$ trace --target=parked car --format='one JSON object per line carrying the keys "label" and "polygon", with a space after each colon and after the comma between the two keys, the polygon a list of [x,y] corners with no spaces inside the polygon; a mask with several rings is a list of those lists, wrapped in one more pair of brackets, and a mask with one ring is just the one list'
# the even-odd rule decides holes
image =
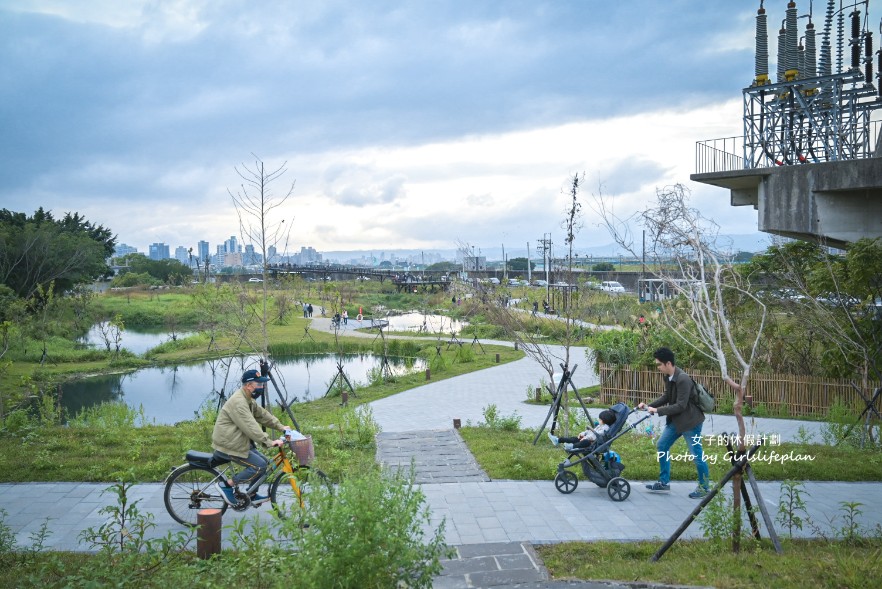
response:
{"label": "parked car", "polygon": [[861,301],[855,297],[842,293],[831,292],[823,294],[816,297],[816,300],[826,305],[838,307],[854,307],[860,304]]}
{"label": "parked car", "polygon": [[600,286],[600,290],[608,292],[625,292],[625,288],[617,281],[603,281]]}
{"label": "parked car", "polygon": [[498,285],[500,284],[500,280],[498,278],[492,277],[488,279],[488,282],[493,285]]}
{"label": "parked car", "polygon": [[249,278],[248,282],[251,283],[261,283],[264,281],[260,278],[254,277],[250,278]]}
{"label": "parked car", "polygon": [[543,287],[547,286],[548,282],[544,280],[539,279],[534,281],[534,286]]}
{"label": "parked car", "polygon": [[508,281],[508,285],[511,286],[518,286],[520,285],[520,281],[518,279],[510,278]]}

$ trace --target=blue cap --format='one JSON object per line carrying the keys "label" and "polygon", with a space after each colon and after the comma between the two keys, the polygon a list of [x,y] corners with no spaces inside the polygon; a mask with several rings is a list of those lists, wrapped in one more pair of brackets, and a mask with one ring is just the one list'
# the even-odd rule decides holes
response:
{"label": "blue cap", "polygon": [[269,377],[265,376],[261,376],[260,371],[252,369],[243,373],[241,382],[244,384],[250,382],[259,382],[261,383],[269,381]]}

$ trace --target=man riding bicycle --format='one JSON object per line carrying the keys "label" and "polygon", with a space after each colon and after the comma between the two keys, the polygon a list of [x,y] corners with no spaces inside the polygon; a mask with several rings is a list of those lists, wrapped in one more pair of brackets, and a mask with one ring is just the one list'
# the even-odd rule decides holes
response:
{"label": "man riding bicycle", "polygon": [[[244,484],[246,488],[265,473],[268,465],[268,459],[255,448],[257,443],[267,448],[281,446],[283,442],[277,439],[273,439],[261,429],[261,425],[280,431],[293,428],[285,426],[273,415],[255,402],[264,392],[263,384],[270,379],[257,370],[252,369],[244,372],[241,379],[242,385],[226,402],[220,411],[215,424],[212,436],[212,445],[216,456],[229,460],[245,468],[226,481],[227,486],[221,487],[226,501],[235,506],[238,502],[235,495],[237,485]],[[270,498],[257,494],[256,488],[251,497],[251,504],[261,504]]]}

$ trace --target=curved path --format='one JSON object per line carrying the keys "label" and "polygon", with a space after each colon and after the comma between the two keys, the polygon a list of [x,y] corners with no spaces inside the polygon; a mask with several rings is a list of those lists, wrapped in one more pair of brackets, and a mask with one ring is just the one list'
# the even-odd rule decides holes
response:
{"label": "curved path", "polygon": [[[430,509],[432,529],[445,520],[445,540],[456,549],[456,558],[445,562],[445,570],[435,581],[435,587],[610,587],[618,585],[572,582],[551,582],[530,544],[568,541],[662,539],[671,534],[697,503],[687,497],[694,483],[674,482],[669,493],[648,492],[641,481],[633,481],[630,499],[614,504],[604,490],[583,479],[574,493],[566,495],[557,492],[551,479],[540,481],[492,481],[482,472],[453,427],[453,419],[475,423],[482,421],[485,407],[495,404],[500,415],[520,414],[523,427],[538,427],[548,415],[548,408],[524,404],[528,388],[535,388],[546,376],[535,362],[527,358],[478,372],[434,382],[369,404],[383,431],[378,438],[378,459],[391,468],[415,461],[420,470],[420,485]],[[89,550],[78,539],[83,530],[106,523],[101,508],[116,503],[107,483],[0,483],[7,515],[5,520],[21,546],[28,546],[30,537],[48,517],[51,533],[45,545],[50,549],[77,551]],[[882,483],[806,483],[808,514],[819,529],[799,532],[807,536],[817,532],[834,536],[842,527],[842,501],[862,503],[860,525],[868,530],[882,524],[882,511],[876,508],[882,493]],[[135,485],[131,492],[142,512],[152,514],[156,525],[149,537],[158,537],[182,529],[165,513],[161,483]],[[750,421],[751,432],[778,435],[783,441],[821,435],[823,425],[789,420],[757,419]],[[597,382],[581,348],[573,352],[573,364],[580,364],[573,379],[580,388]],[[779,482],[760,482],[763,498],[774,517],[780,496]],[[733,429],[734,418],[713,415],[706,425],[706,433],[721,433]],[[226,522],[245,516],[269,517],[266,508],[239,513],[227,512]],[[330,320],[314,319],[313,328],[330,330]],[[684,537],[699,537],[701,528],[693,523]],[[679,463],[674,468],[692,468]]]}

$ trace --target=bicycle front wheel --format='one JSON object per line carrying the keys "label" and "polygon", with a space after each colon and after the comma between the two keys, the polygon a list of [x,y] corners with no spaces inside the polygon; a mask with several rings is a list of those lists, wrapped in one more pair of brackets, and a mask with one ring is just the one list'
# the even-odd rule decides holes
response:
{"label": "bicycle front wheel", "polygon": [[177,522],[190,527],[195,526],[197,522],[197,514],[200,509],[211,508],[221,509],[221,515],[226,511],[227,505],[217,486],[220,476],[216,471],[188,464],[180,467],[171,473],[167,480],[164,492],[164,500],[167,511]]}
{"label": "bicycle front wheel", "polygon": [[328,485],[327,476],[321,471],[317,469],[311,469],[307,466],[299,466],[292,474],[282,473],[272,483],[270,489],[270,500],[279,517],[284,518],[291,517],[297,514],[302,514],[307,505],[307,499],[310,493],[319,485]]}

